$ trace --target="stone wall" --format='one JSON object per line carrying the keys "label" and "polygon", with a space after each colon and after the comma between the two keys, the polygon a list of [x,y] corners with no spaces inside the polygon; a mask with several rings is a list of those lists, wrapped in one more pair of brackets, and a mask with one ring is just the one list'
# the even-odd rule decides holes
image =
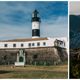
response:
{"label": "stone wall", "polygon": [[[47,47],[43,48],[34,48],[24,49],[25,54],[26,64],[42,65],[51,65],[60,63],[66,60],[67,60],[68,56],[67,55],[66,49],[57,47]],[[5,65],[3,64],[7,65],[14,64],[16,62],[17,58],[17,54],[19,51],[19,49],[4,49],[2,50],[1,48],[0,53],[0,65]]]}

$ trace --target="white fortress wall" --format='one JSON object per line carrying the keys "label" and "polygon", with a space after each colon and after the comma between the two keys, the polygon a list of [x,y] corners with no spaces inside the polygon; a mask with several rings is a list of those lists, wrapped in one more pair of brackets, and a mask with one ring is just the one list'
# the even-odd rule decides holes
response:
{"label": "white fortress wall", "polygon": [[[28,48],[33,47],[31,48],[36,47],[51,47],[54,46],[54,41],[57,39],[65,42],[62,38],[58,39],[59,38],[48,38],[48,40],[43,40],[33,41],[29,41],[23,42],[25,41],[21,42],[23,41],[19,42],[0,42],[0,46],[1,50],[3,48]],[[65,48],[67,47],[63,45],[65,44],[58,44],[59,47]],[[16,44],[16,47],[13,47],[13,44]],[[6,44],[7,44],[7,47],[3,46]],[[40,45],[38,46],[37,43],[40,43]],[[23,44],[23,47],[21,47],[21,44]],[[32,46],[29,46],[29,42],[31,45]],[[45,45],[43,44],[45,41]],[[33,43],[34,45],[35,46],[32,45]]]}

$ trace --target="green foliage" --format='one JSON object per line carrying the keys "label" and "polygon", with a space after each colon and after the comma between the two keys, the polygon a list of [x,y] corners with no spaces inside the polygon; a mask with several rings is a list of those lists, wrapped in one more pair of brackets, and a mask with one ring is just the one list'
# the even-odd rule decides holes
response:
{"label": "green foliage", "polygon": [[34,65],[38,65],[41,66],[39,65],[47,66],[52,65],[51,62],[52,61],[33,61],[32,64]]}
{"label": "green foliage", "polygon": [[70,62],[70,78],[80,78],[80,58],[78,58],[79,54],[73,54],[75,53],[77,53],[73,51],[73,52],[74,53],[70,55],[72,55]]}

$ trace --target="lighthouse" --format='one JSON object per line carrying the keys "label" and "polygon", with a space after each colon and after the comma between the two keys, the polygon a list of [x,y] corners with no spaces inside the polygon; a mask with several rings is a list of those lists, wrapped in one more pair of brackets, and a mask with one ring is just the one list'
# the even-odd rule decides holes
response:
{"label": "lighthouse", "polygon": [[41,21],[38,15],[40,13],[36,10],[34,10],[32,14],[32,38],[39,38],[40,36],[40,23]]}

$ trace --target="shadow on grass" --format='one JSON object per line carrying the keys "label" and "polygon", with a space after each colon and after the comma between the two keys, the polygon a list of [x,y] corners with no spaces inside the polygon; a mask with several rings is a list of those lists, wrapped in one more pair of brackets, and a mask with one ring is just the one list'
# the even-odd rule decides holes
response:
{"label": "shadow on grass", "polygon": [[[13,78],[21,78],[24,79],[22,78],[33,79],[58,79],[62,78],[65,79],[63,78],[67,79],[68,72],[67,74],[67,72],[63,72],[49,71],[37,71],[31,70],[33,71],[24,71],[26,72],[20,71],[13,73],[18,75],[13,75]],[[24,74],[23,75],[23,73],[24,73]]]}
{"label": "shadow on grass", "polygon": [[0,74],[11,73],[13,71],[10,71],[0,70]]}

